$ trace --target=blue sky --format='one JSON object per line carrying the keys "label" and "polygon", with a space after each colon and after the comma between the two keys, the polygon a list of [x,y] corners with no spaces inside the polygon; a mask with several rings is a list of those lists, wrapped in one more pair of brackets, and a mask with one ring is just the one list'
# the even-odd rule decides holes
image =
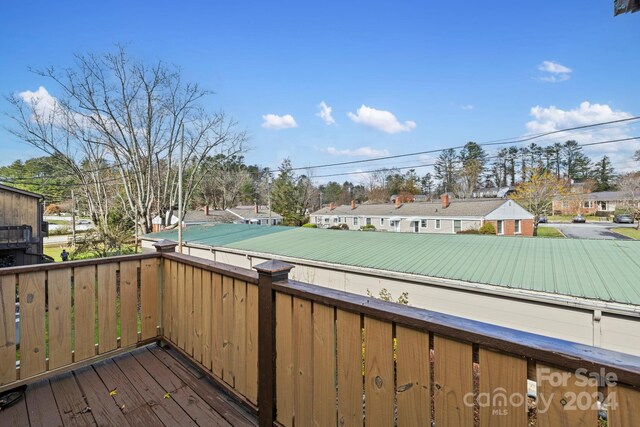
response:
{"label": "blue sky", "polygon": [[[55,86],[29,72],[29,68],[71,65],[74,53],[111,51],[117,43],[127,44],[130,54],[148,61],[164,60],[181,66],[186,77],[217,93],[206,100],[207,108],[225,110],[249,133],[251,150],[246,155],[248,162],[275,167],[286,156],[297,166],[353,160],[461,145],[470,140],[481,142],[595,122],[640,115],[640,86],[635,82],[640,60],[633,43],[640,37],[640,13],[613,17],[612,1],[586,3],[572,0],[560,2],[481,2],[369,1],[341,2],[245,1],[241,2],[151,1],[60,2],[42,1],[11,2],[4,5],[0,23],[0,93],[4,95],[45,87],[55,97]],[[1,165],[40,154],[0,129]],[[640,126],[618,126],[571,135],[580,142],[592,142],[615,137],[640,135]],[[610,153],[619,169],[638,167],[629,162],[629,155],[638,145],[626,143],[596,147],[588,152],[594,156]],[[430,163],[429,156],[383,163],[386,167]],[[316,175],[377,167],[382,163],[318,170]],[[331,108],[332,121],[318,116],[321,101]],[[538,141],[543,145],[568,138],[564,136]],[[0,112],[9,110],[8,102],[0,100]],[[4,115],[0,120],[2,127],[11,126]],[[357,177],[335,177],[339,181]]]}

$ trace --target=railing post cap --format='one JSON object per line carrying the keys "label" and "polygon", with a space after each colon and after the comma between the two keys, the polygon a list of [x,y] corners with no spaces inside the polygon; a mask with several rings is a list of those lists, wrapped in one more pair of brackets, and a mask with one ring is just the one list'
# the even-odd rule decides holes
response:
{"label": "railing post cap", "polygon": [[165,239],[158,241],[152,245],[152,246],[156,248],[156,252],[175,252],[175,247],[179,244],[176,242],[171,240]]}
{"label": "railing post cap", "polygon": [[266,274],[273,275],[279,273],[288,272],[295,267],[294,265],[278,260],[270,260],[265,262],[258,265],[254,266],[254,269],[258,271],[259,274]]}

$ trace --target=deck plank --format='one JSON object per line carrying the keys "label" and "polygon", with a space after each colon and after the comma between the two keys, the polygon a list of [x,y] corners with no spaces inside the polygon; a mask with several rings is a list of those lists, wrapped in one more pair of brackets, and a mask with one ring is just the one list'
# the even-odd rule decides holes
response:
{"label": "deck plank", "polygon": [[74,372],[77,381],[91,409],[93,415],[96,421],[100,425],[106,425],[129,426],[129,423],[116,403],[109,396],[109,391],[92,367],[88,366],[75,371]]}
{"label": "deck plank", "polygon": [[29,425],[29,420],[26,403],[24,397],[14,404],[0,411],[0,425],[5,426],[22,426]]}
{"label": "deck plank", "polygon": [[142,397],[162,421],[166,425],[194,426],[193,416],[186,413],[174,400],[173,393],[169,393],[170,397],[164,398],[168,391],[163,388],[159,384],[132,355],[127,354],[114,359],[118,366],[131,382]]}
{"label": "deck plank", "polygon": [[198,425],[207,425],[230,426],[230,424],[208,404],[193,390],[183,382],[165,365],[148,352],[136,352],[135,356],[142,366],[149,371],[156,380],[165,391],[170,393],[171,397],[195,420]]}
{"label": "deck plank", "polygon": [[142,420],[155,420],[156,425],[162,423],[140,395],[124,374],[112,360],[108,360],[93,365],[97,373],[109,391],[113,392],[112,397],[125,416],[128,422],[132,425],[137,425]]}
{"label": "deck plank", "polygon": [[65,426],[82,426],[97,425],[89,407],[72,373],[71,372],[52,378],[50,383],[58,408],[62,421]]}
{"label": "deck plank", "polygon": [[175,350],[152,345],[146,347],[29,385],[23,399],[0,413],[0,426],[9,425],[53,426],[98,425],[139,426],[180,425],[257,426],[256,416],[250,413],[225,393],[224,388],[205,375],[197,363],[189,361]]}
{"label": "deck plank", "polygon": [[49,380],[43,380],[36,383],[29,385],[26,391],[25,396],[28,412],[30,425],[38,427],[47,427],[62,426],[63,422],[60,416],[54,395],[50,385]]}
{"label": "deck plank", "polygon": [[[257,426],[257,419],[238,407],[205,377],[199,379],[193,375],[188,367],[184,365],[179,356],[174,350],[168,350],[157,347],[149,347],[149,352],[162,362],[166,366],[170,369],[172,373],[193,390],[217,412],[223,416],[226,420],[234,426]],[[151,361],[149,358],[148,363],[142,363],[146,367],[151,366]]]}

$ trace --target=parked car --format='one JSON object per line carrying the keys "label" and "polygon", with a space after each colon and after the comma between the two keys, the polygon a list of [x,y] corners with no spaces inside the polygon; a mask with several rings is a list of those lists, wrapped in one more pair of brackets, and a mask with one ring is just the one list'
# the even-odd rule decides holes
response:
{"label": "parked car", "polygon": [[613,221],[615,223],[627,223],[632,224],[634,223],[634,219],[632,215],[628,214],[618,214],[614,216]]}
{"label": "parked car", "polygon": [[573,217],[572,222],[575,223],[584,223],[586,222],[586,218],[582,215],[577,215]]}
{"label": "parked car", "polygon": [[548,219],[546,215],[545,215],[538,217],[538,223],[548,223]]}
{"label": "parked car", "polygon": [[91,224],[91,221],[89,220],[81,220],[77,221],[77,224],[80,225],[87,225]]}

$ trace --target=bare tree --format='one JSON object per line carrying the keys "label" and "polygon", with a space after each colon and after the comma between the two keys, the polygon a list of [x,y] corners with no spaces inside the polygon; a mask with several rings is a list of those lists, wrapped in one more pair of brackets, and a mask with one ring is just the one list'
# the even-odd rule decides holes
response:
{"label": "bare tree", "polygon": [[619,191],[623,192],[625,197],[624,206],[634,217],[634,219],[637,223],[636,229],[640,229],[640,172],[633,172],[621,176],[618,180],[617,185]]}
{"label": "bare tree", "polygon": [[[196,84],[184,82],[179,69],[160,62],[150,65],[129,57],[122,47],[115,52],[102,55],[77,55],[74,66],[61,70],[50,68],[35,73],[55,83],[57,97],[48,99],[13,96],[8,98],[14,107],[14,135],[50,154],[56,154],[64,158],[70,170],[77,174],[85,189],[92,213],[106,227],[106,216],[113,207],[104,205],[108,182],[107,173],[115,174],[118,182],[117,192],[127,213],[137,224],[142,233],[150,232],[154,214],[170,214],[177,204],[179,149],[183,143],[184,186],[183,208],[188,205],[194,190],[206,172],[203,165],[208,156],[220,154],[224,156],[239,153],[246,139],[245,133],[236,131],[236,123],[220,112],[210,114],[200,105],[209,92]],[[184,141],[180,130],[184,126]]]}

